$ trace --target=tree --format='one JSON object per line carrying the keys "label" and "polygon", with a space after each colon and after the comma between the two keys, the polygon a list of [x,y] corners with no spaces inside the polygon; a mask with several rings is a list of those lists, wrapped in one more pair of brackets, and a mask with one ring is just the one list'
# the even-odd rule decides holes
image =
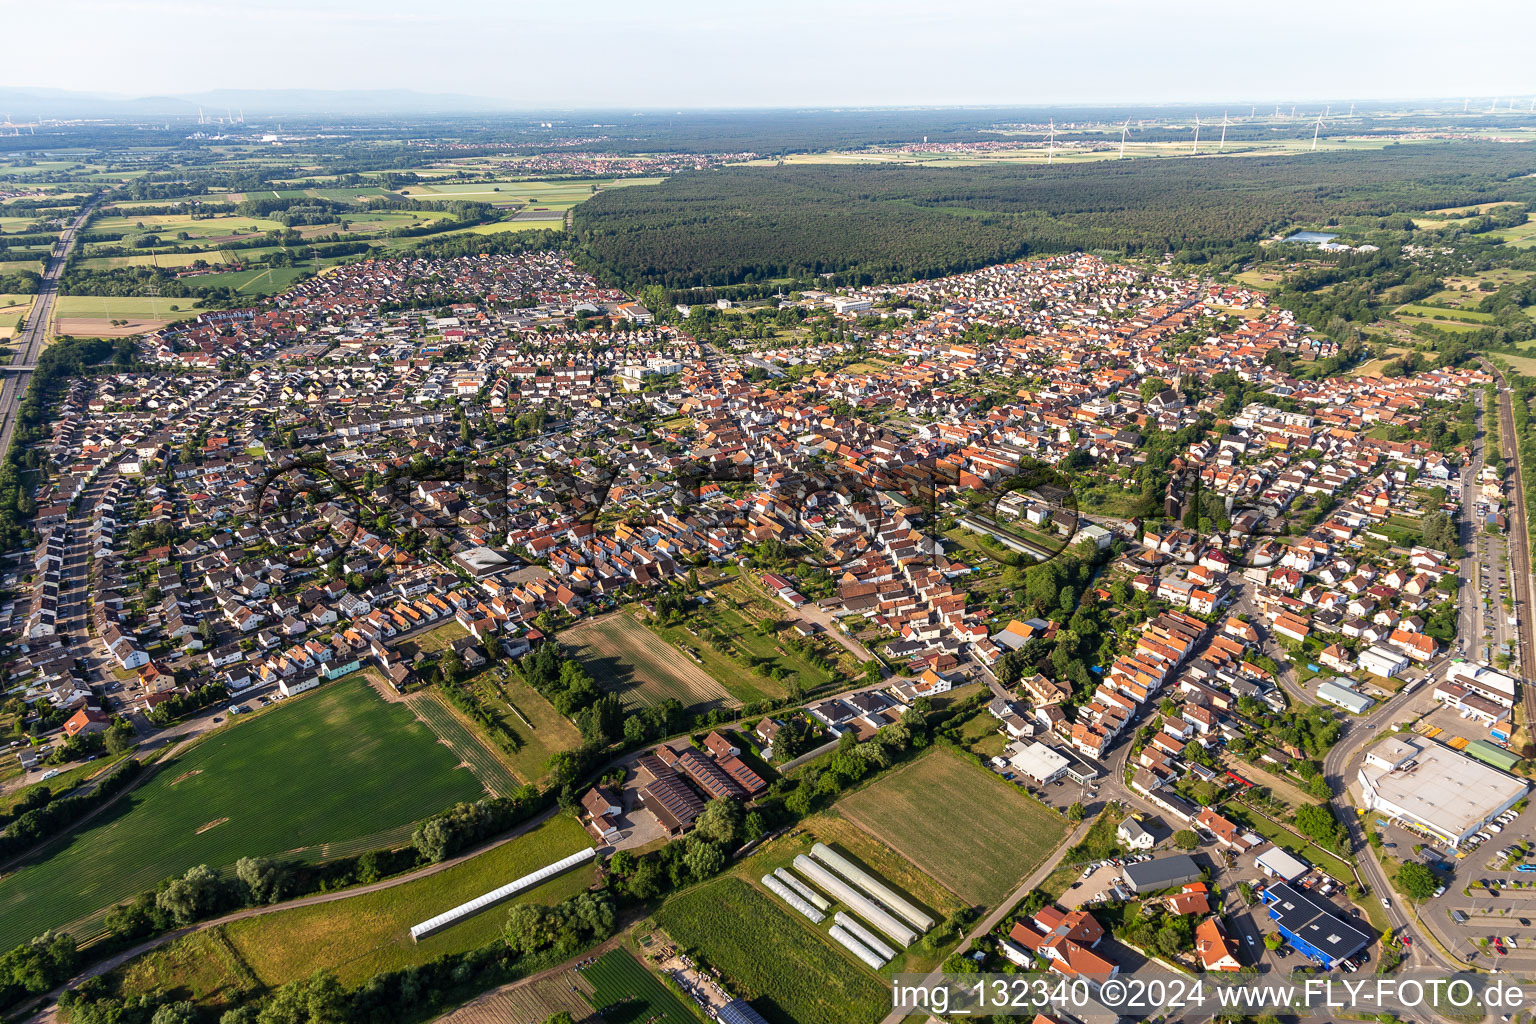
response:
{"label": "tree", "polygon": [[188,870],[183,876],[171,880],[156,896],[156,906],[169,915],[178,926],[189,924],[210,912],[220,904],[222,897],[222,884],[217,874],[207,865],[199,865]]}
{"label": "tree", "polygon": [[690,872],[696,880],[704,880],[719,872],[725,863],[725,856],[718,847],[696,836],[691,836],[688,840],[683,859]]}
{"label": "tree", "polygon": [[722,846],[733,844],[740,834],[742,822],[742,807],[735,799],[728,797],[720,797],[708,803],[696,820],[694,834]]}
{"label": "tree", "polygon": [[197,1024],[199,1016],[196,1006],[191,1001],[180,1001],[163,1004],[158,1007],[151,1018],[151,1024]]}
{"label": "tree", "polygon": [[130,722],[123,718],[119,717],[109,726],[104,736],[105,745],[108,752],[114,755],[125,753],[133,747],[137,735],[136,731]]}
{"label": "tree", "polygon": [[1192,850],[1200,846],[1200,838],[1193,830],[1183,829],[1174,833],[1172,837],[1173,843],[1182,850]]}
{"label": "tree", "polygon": [[1082,803],[1078,801],[1074,801],[1066,811],[1066,815],[1069,820],[1075,822],[1079,822],[1083,820],[1086,815],[1086,809]]}
{"label": "tree", "polygon": [[238,880],[246,886],[249,902],[255,905],[277,902],[283,897],[287,882],[287,872],[280,864],[265,858],[242,857],[236,862],[235,873]]}
{"label": "tree", "polygon": [[1398,888],[1414,902],[1421,902],[1432,897],[1439,886],[1438,878],[1428,867],[1418,861],[1407,861],[1399,868],[1396,879]]}
{"label": "tree", "polygon": [[1272,951],[1278,949],[1283,943],[1281,936],[1277,933],[1274,932],[1266,934],[1264,941],[1266,948]]}

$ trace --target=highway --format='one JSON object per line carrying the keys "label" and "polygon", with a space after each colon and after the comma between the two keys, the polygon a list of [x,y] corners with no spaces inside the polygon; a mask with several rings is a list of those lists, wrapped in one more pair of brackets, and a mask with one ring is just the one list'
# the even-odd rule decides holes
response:
{"label": "highway", "polygon": [[66,262],[86,219],[99,201],[98,197],[86,204],[77,217],[61,234],[44,268],[39,289],[25,322],[25,326],[17,340],[19,347],[14,355],[10,371],[0,388],[0,454],[8,451],[16,422],[16,413],[48,334],[59,281]]}

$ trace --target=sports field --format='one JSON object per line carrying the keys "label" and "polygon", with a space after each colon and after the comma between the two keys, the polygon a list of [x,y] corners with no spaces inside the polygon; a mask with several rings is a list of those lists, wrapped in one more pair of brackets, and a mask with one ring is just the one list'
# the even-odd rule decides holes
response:
{"label": "sports field", "polygon": [[149,780],[102,812],[85,828],[46,850],[47,857],[0,880],[0,948],[8,948],[49,928],[78,921],[199,864],[225,867],[244,855],[321,859],[353,853],[378,845],[376,836],[403,842],[411,824],[459,801],[478,799],[486,790],[406,705],[385,702],[359,674],[329,685],[217,732],[157,769]]}
{"label": "sports field", "polygon": [[592,618],[561,634],[560,641],[577,656],[603,689],[618,693],[627,707],[651,706],[670,696],[690,707],[702,706],[740,707],[742,702],[686,655],[651,632],[626,611]]}
{"label": "sports field", "polygon": [[[835,803],[835,810],[902,855],[971,903],[991,906],[997,904],[1059,844],[1068,831],[1062,817],[1007,782],[952,751],[938,748]],[[1008,850],[1007,856],[963,856],[965,850]]]}
{"label": "sports field", "polygon": [[605,954],[595,962],[579,969],[580,980],[591,988],[587,999],[609,1024],[619,1024],[629,1021],[651,1024],[696,1024],[698,1019],[680,999],[625,949],[615,949]]}
{"label": "sports field", "polygon": [[507,757],[513,772],[526,781],[540,783],[547,775],[547,763],[550,756],[559,751],[576,749],[582,742],[579,730],[516,672],[507,672],[504,679],[498,669],[479,676],[475,683],[486,700],[486,705],[491,714],[504,722],[521,740],[521,748]]}
{"label": "sports field", "polygon": [[678,945],[701,954],[708,963],[722,971],[727,989],[748,1002],[773,1024],[874,1024],[890,1009],[890,994],[876,976],[833,941],[812,930],[810,923],[742,879],[729,874],[669,898],[656,914],[657,923]]}
{"label": "sports field", "polygon": [[345,984],[357,984],[380,972],[419,964],[445,954],[475,949],[497,938],[513,902],[555,903],[588,888],[595,877],[591,865],[582,865],[502,904],[485,910],[417,943],[410,938],[409,927],[592,845],[584,828],[569,814],[558,814],[533,831],[459,865],[407,884],[332,903],[294,909],[232,923],[225,928],[232,947],[263,984],[274,987],[324,968],[334,969]]}

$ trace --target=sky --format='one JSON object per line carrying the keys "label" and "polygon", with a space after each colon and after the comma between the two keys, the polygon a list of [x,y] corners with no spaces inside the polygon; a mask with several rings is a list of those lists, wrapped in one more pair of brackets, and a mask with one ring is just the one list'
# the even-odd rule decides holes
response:
{"label": "sky", "polygon": [[1479,0],[1451,6],[1439,0],[1296,0],[1283,4],[1198,0],[675,0],[109,0],[0,0],[0,21],[10,39],[37,42],[9,47],[0,71],[0,86],[57,88],[129,96],[188,94],[223,88],[399,89],[489,97],[513,109],[1010,105],[1208,102],[1295,102],[1536,94],[1530,43],[1536,36],[1536,4],[1528,0]]}

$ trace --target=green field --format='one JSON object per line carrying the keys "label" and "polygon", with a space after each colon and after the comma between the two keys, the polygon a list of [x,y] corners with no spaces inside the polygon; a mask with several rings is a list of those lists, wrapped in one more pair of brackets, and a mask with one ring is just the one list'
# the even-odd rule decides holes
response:
{"label": "green field", "polygon": [[173,298],[140,296],[58,296],[54,308],[55,319],[71,318],[171,320],[191,317],[198,300],[187,297]]}
{"label": "green field", "polygon": [[299,265],[267,268],[259,267],[236,271],[213,273],[198,276],[189,280],[201,287],[228,287],[239,293],[249,295],[268,295],[281,291],[312,273],[314,268],[311,263]]}
{"label": "green field", "polygon": [[500,796],[511,795],[519,788],[519,782],[497,754],[480,741],[468,725],[432,691],[413,694],[408,702],[412,708],[455,755],[466,764],[488,791]]}
{"label": "green field", "polygon": [[727,989],[750,1002],[765,1018],[776,1024],[875,1024],[890,1008],[890,993],[865,966],[840,947],[812,930],[808,923],[741,878],[725,876],[672,897],[658,910],[656,921],[676,943],[699,954],[706,963],[722,971]]}
{"label": "green field", "polygon": [[403,838],[400,830],[456,802],[481,797],[485,789],[403,704],[385,702],[361,676],[352,676],[218,732],[157,769],[152,779],[110,806],[81,831],[48,849],[48,857],[0,880],[0,948],[8,948],[49,928],[76,922],[199,864],[226,866],[245,855],[324,859],[370,848],[373,837]]}
{"label": "green field", "polygon": [[196,219],[189,214],[138,214],[130,213],[125,215],[103,216],[91,224],[91,231],[104,233],[153,234],[161,236],[163,242],[173,243],[177,234],[184,232],[194,241],[212,238],[223,238],[237,235],[244,237],[284,228],[280,222],[261,217],[242,216],[231,214]]}
{"label": "green field", "polygon": [[[836,802],[835,809],[971,903],[995,906],[1054,850],[1068,832],[1064,819],[1014,786],[950,750],[940,748]],[[957,856],[956,850],[1009,850],[1008,857]]]}
{"label": "green field", "polygon": [[1400,314],[1407,314],[1435,319],[1446,319],[1482,323],[1489,323],[1495,321],[1495,315],[1468,309],[1459,309],[1451,310],[1417,304],[1409,304],[1401,307],[1396,311]]}
{"label": "green field", "polygon": [[678,997],[624,949],[615,949],[602,956],[595,962],[580,969],[581,978],[593,988],[588,1000],[609,1024],[644,1021],[650,1024],[696,1024],[698,1019]]}
{"label": "green field", "polygon": [[345,983],[356,984],[380,972],[418,964],[445,954],[473,949],[497,939],[511,902],[555,903],[588,888],[594,879],[591,866],[577,867],[500,906],[481,912],[419,942],[411,941],[409,927],[591,845],[587,831],[571,815],[561,814],[521,837],[452,868],[406,884],[334,903],[305,907],[232,923],[226,927],[231,945],[262,983],[274,987],[324,968],[334,969]]}

